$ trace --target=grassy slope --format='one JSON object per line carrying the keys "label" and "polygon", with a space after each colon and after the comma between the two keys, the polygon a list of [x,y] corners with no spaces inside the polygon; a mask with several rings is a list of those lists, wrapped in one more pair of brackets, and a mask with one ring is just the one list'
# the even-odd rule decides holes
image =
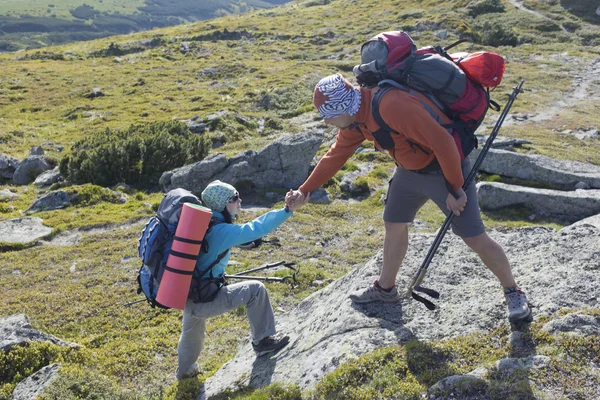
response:
{"label": "grassy slope", "polygon": [[[30,147],[48,141],[66,146],[105,127],[125,127],[138,121],[187,118],[227,109],[252,117],[270,117],[282,122],[288,131],[295,131],[286,118],[312,109],[310,95],[313,84],[324,74],[341,71],[346,75],[358,59],[359,44],[377,31],[417,25],[418,21],[446,22],[454,39],[454,22],[466,19],[459,7],[466,2],[406,1],[400,5],[388,0],[355,2],[338,0],[326,5],[306,7],[313,2],[293,3],[283,8],[127,36],[46,49],[53,54],[68,54],[65,61],[16,59],[15,55],[0,55],[0,152],[22,158]],[[145,304],[130,309],[118,306],[135,296],[135,243],[140,226],[132,226],[87,237],[81,245],[69,247],[39,247],[0,254],[0,283],[4,295],[0,301],[0,316],[25,311],[37,328],[87,346],[80,357],[64,354],[70,384],[63,382],[55,389],[67,398],[74,391],[97,391],[111,398],[149,398],[166,392],[168,397],[183,398],[194,382],[172,383],[181,314],[149,311]],[[357,204],[310,205],[275,233],[284,247],[266,246],[250,252],[235,251],[232,258],[243,263],[233,267],[233,271],[284,258],[300,262],[303,272],[301,285],[292,291],[285,285],[268,285],[275,306],[288,310],[316,289],[311,281],[338,277],[369,259],[382,243],[380,192],[374,192],[368,200]],[[502,101],[519,79],[526,78],[526,91],[515,104],[515,112],[533,112],[550,108],[555,100],[569,95],[573,88],[572,77],[599,54],[598,48],[561,43],[550,35],[543,35],[539,44],[497,50],[509,58],[505,81],[493,96]],[[501,134],[531,139],[531,152],[600,164],[600,141],[581,142],[553,131],[600,125],[595,103],[574,101],[560,116],[541,123],[507,126]],[[131,220],[152,213],[152,204],[158,202],[161,194],[132,193],[127,205],[101,204],[37,214],[58,231]],[[207,346],[200,361],[202,368],[213,372],[234,354],[237,344],[248,330],[242,310],[210,320]],[[85,58],[89,53],[106,47],[110,42],[125,43],[161,36],[164,46],[122,57],[123,62],[115,63],[112,58]],[[16,202],[0,204],[1,219],[19,216],[38,195],[32,187],[12,188],[23,196]],[[230,31],[249,30],[255,38],[241,41],[189,41],[193,37],[226,28]],[[246,148],[258,148],[272,139],[244,130],[240,140],[229,143],[219,150],[231,154]],[[491,227],[520,226],[530,224],[522,213],[485,214],[486,224]],[[428,230],[435,230],[443,216],[429,203],[419,215]],[[281,100],[282,108],[266,111],[255,105],[264,93]],[[431,31],[413,35],[421,46],[437,41]],[[506,20],[522,21],[529,18],[507,6]],[[90,101],[83,96],[97,86],[107,95]],[[196,49],[186,56],[177,51],[186,39]],[[210,79],[200,77],[197,72],[216,67],[220,71]],[[555,56],[567,52],[576,62],[567,65]],[[13,377],[0,391],[7,394],[21,377]],[[87,118],[83,111],[105,113],[103,118]],[[343,385],[343,379],[329,378],[327,385]],[[372,186],[384,184],[385,178],[372,178]],[[515,24],[515,30],[532,35],[532,31]],[[350,25],[347,15],[355,16]],[[566,382],[574,388],[578,382]]]}

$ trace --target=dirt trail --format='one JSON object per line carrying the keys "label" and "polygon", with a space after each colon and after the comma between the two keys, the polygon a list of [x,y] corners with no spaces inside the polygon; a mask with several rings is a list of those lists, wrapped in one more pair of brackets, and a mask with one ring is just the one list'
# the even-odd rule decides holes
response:
{"label": "dirt trail", "polygon": [[511,4],[517,8],[526,12],[528,12],[541,18],[558,24],[563,31],[564,32],[569,33],[567,29],[561,24],[549,17],[548,17],[541,13],[527,8],[517,0],[508,0],[510,4]]}
{"label": "dirt trail", "polygon": [[[563,97],[560,100],[553,103],[546,108],[531,113],[526,117],[522,118],[521,116],[509,114],[504,123],[505,126],[521,123],[527,121],[532,121],[536,122],[549,120],[554,118],[563,111],[568,108],[572,108],[582,101],[600,101],[600,86],[596,83],[600,81],[600,58],[597,58],[588,65],[579,71],[573,78],[573,88],[570,92],[565,92]],[[568,55],[558,54],[554,57],[561,57],[566,59]],[[493,118],[494,121],[498,118]]]}

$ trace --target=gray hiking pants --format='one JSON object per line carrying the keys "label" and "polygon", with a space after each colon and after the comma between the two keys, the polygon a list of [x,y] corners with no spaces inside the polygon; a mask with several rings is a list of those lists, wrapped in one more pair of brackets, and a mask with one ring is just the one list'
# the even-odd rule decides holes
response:
{"label": "gray hiking pants", "polygon": [[273,311],[266,288],[260,281],[245,281],[221,287],[217,296],[211,303],[198,303],[188,300],[183,313],[183,323],[182,332],[178,346],[178,360],[177,379],[182,379],[195,374],[198,369],[197,361],[203,346],[205,335],[206,319],[223,314],[242,305],[246,305],[247,316],[250,324],[253,342],[257,342],[264,338],[275,334],[275,324]]}

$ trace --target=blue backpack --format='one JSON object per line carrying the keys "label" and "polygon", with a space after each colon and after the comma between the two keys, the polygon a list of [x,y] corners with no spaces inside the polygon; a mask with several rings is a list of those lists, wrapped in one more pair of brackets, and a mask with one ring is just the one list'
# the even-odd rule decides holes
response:
{"label": "blue backpack", "polygon": [[202,205],[199,198],[185,189],[178,188],[168,192],[160,203],[157,213],[146,224],[138,240],[138,254],[143,263],[138,273],[138,294],[143,292],[151,306],[166,309],[170,308],[157,302],[156,297],[169,254],[181,212],[184,202]]}

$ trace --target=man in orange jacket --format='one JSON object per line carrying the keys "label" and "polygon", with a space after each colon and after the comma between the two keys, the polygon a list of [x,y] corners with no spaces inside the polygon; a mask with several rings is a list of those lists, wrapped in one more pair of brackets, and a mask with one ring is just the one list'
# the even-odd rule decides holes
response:
{"label": "man in orange jacket", "polygon": [[[394,132],[391,136],[393,144],[386,149],[398,166],[388,188],[383,217],[385,225],[384,256],[380,278],[369,288],[350,294],[351,301],[362,303],[375,301],[396,302],[401,300],[394,282],[408,247],[408,225],[412,223],[417,212],[429,198],[444,212],[451,211],[456,215],[452,224],[452,231],[461,237],[466,244],[477,253],[484,263],[497,277],[504,289],[508,310],[508,318],[512,322],[530,319],[531,314],[525,293],[518,287],[512,274],[509,262],[501,246],[487,235],[482,221],[478,204],[475,183],[471,183],[465,192],[462,187],[471,167],[468,158],[462,161],[454,138],[434,118],[424,107],[436,109],[441,123],[451,122],[427,97],[415,92],[409,92],[394,88],[383,95],[379,104],[380,116]],[[381,127],[377,124],[371,109],[371,102],[376,88],[356,88],[340,75],[336,74],[324,78],[315,86],[313,102],[326,124],[340,128],[335,142],[303,184],[289,195],[296,201],[305,201],[312,191],[324,184],[336,174],[364,140],[374,141],[377,150],[384,150],[375,138]]]}

